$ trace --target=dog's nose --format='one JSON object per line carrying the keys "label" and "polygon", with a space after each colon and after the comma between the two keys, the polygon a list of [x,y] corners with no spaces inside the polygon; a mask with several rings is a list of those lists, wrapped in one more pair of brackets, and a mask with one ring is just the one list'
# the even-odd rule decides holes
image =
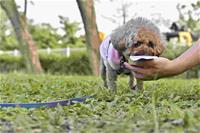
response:
{"label": "dog's nose", "polygon": [[144,55],[140,53],[135,53],[134,56],[135,56]]}

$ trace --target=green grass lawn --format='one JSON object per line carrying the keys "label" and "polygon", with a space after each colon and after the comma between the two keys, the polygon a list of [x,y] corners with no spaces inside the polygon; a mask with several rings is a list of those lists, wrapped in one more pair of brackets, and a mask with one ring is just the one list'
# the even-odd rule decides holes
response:
{"label": "green grass lawn", "polygon": [[9,74],[7,75],[0,75],[0,103],[11,102],[21,103],[34,102],[42,102],[58,100],[89,95],[94,95],[93,98],[89,99],[84,103],[80,103],[70,106],[59,106],[55,108],[23,109],[25,108],[0,108],[0,131],[12,133],[13,132],[39,133],[52,132],[60,133],[65,132],[77,132],[94,133],[98,132],[111,133],[151,133],[155,132],[168,133],[187,133],[200,132],[200,79],[187,80],[185,79],[164,79],[156,81],[145,82],[145,89],[134,94],[128,89],[127,78],[119,78],[118,87],[117,92],[112,92],[102,87],[102,82],[99,77],[85,76],[62,76],[40,75]]}

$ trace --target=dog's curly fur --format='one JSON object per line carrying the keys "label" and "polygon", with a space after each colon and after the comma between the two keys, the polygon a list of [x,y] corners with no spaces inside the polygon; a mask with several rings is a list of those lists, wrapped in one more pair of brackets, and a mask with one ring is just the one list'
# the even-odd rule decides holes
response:
{"label": "dog's curly fur", "polygon": [[[111,41],[115,49],[128,60],[128,58],[132,55],[153,55],[158,56],[163,52],[164,48],[165,40],[164,38],[157,27],[151,21],[141,17],[138,18],[129,20],[127,23],[118,28],[114,30],[110,36],[111,36]],[[105,64],[104,66],[103,61],[101,61],[101,74],[104,81],[105,86],[114,90],[116,89],[117,72],[114,70],[112,68],[108,63],[107,68],[106,70],[105,68]],[[136,88],[134,84],[134,76],[132,72],[129,72],[130,74],[129,86],[133,89],[135,89]],[[137,85],[139,89],[143,86],[141,81],[137,81]]]}
{"label": "dog's curly fur", "polygon": [[157,34],[156,34],[152,31],[146,28],[142,27],[139,31],[138,29],[138,34],[135,35],[133,39],[135,41],[131,46],[126,49],[127,55],[145,55],[158,56],[163,52],[164,48],[164,47],[160,39]]}

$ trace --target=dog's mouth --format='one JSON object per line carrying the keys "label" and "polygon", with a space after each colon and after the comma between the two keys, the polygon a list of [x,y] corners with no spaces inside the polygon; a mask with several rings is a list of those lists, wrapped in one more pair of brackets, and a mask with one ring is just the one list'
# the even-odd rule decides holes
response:
{"label": "dog's mouth", "polygon": [[141,50],[142,51],[133,51],[128,55],[131,56],[153,56],[154,54],[154,53],[149,52]]}
{"label": "dog's mouth", "polygon": [[124,52],[124,56],[127,58],[130,58],[130,56],[154,56],[154,53],[149,52],[141,50],[142,51],[130,51],[126,50],[128,51]]}
{"label": "dog's mouth", "polygon": [[148,56],[152,56],[152,54],[148,54],[144,52],[133,52],[135,53],[131,53],[130,56],[142,56],[140,55]]}

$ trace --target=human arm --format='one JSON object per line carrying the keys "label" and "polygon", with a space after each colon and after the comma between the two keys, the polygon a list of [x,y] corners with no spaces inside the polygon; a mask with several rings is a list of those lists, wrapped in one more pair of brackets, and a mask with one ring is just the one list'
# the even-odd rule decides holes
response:
{"label": "human arm", "polygon": [[170,60],[166,58],[160,57],[156,59],[148,61],[140,61],[135,64],[137,65],[131,65],[127,63],[125,63],[125,67],[130,70],[134,71],[136,79],[137,78],[143,80],[148,80],[159,79],[159,78],[171,76],[179,74],[199,64],[200,64],[200,39],[198,42],[186,51],[181,55],[175,59],[174,60]]}

